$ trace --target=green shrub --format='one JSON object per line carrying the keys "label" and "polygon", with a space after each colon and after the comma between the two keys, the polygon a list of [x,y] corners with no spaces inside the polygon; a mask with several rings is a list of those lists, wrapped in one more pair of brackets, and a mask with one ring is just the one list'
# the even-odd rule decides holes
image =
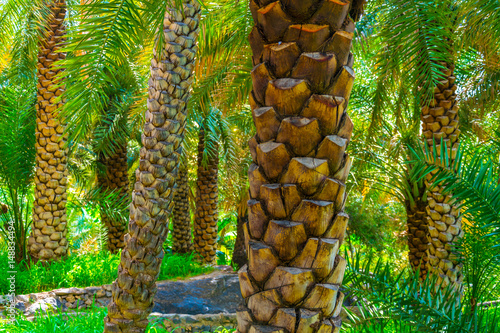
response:
{"label": "green shrub", "polygon": [[348,232],[351,237],[348,241],[353,241],[358,240],[364,245],[376,251],[382,251],[386,254],[395,257],[400,256],[401,252],[406,250],[406,238],[403,236],[406,229],[406,213],[403,206],[394,201],[382,202],[377,198],[356,196],[353,192],[348,199],[345,209],[350,216],[348,228]]}

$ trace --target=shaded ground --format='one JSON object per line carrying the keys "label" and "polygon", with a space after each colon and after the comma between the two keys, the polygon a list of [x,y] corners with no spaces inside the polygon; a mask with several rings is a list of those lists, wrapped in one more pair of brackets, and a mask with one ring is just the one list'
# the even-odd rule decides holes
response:
{"label": "shaded ground", "polygon": [[167,314],[171,313],[192,314],[234,313],[236,309],[242,300],[239,285],[237,273],[232,273],[217,271],[210,274],[192,278],[187,280],[179,281],[157,282],[158,290],[154,300],[155,304],[153,310],[155,312]]}

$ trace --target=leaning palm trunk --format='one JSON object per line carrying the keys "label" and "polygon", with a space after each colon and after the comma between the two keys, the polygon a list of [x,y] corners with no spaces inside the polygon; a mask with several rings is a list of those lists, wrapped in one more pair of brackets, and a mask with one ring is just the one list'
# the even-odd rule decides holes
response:
{"label": "leaning palm trunk", "polygon": [[184,136],[190,87],[193,79],[192,74],[197,47],[196,42],[199,29],[200,5],[196,0],[184,1],[182,9],[167,8],[163,31],[165,43],[162,50],[155,50],[151,65],[151,77],[149,81],[149,96],[142,139],[143,146],[140,151],[140,163],[136,173],[137,180],[135,184],[130,211],[129,233],[125,238],[126,245],[122,252],[117,279],[113,282],[112,289],[113,298],[108,307],[108,314],[105,320],[104,332],[144,332],[148,323],[148,316],[152,309],[156,288],[155,282],[158,276],[163,256],[163,246],[168,230],[168,221],[173,205],[172,200]]}
{"label": "leaning palm trunk", "polygon": [[343,240],[349,216],[343,211],[345,199],[345,184],[352,161],[345,152],[352,134],[353,122],[345,111],[354,81],[353,58],[350,51],[355,25],[349,14],[351,3],[337,0],[290,0],[273,2],[251,1],[250,6],[256,24],[249,37],[253,53],[254,68],[252,72],[253,88],[250,101],[257,133],[249,144],[254,163],[249,167],[250,197],[248,202],[249,222],[244,227],[249,264],[239,270],[241,292],[245,300],[245,309],[237,311],[239,332],[339,332],[341,324],[340,314],[344,296],[340,289],[347,261],[337,253]]}
{"label": "leaning palm trunk", "polygon": [[[125,142],[116,147],[116,150],[112,156],[101,156],[100,161],[104,167],[105,171],[98,176],[98,183],[102,190],[107,191],[117,191],[122,199],[128,197],[128,189],[129,185],[128,176],[127,149],[127,143]],[[127,227],[125,222],[115,218],[106,214],[106,209],[102,204],[100,211],[102,223],[106,226],[107,232],[107,248],[112,253],[116,253],[119,249],[123,249],[125,245],[124,241],[124,237],[127,231]]]}
{"label": "leaning palm trunk", "polygon": [[206,164],[203,163],[203,153],[205,150],[205,132],[202,128],[199,132],[198,157],[198,173],[196,199],[196,209],[194,223],[194,243],[195,251],[201,256],[204,263],[211,264],[215,264],[216,260],[218,221],[218,145],[214,143],[215,148],[213,154],[208,154],[208,158]]}
{"label": "leaning palm trunk", "polygon": [[[429,260],[427,265],[430,272],[438,276],[438,282],[445,286],[451,283],[459,290],[464,277],[461,272],[461,265],[452,249],[454,244],[463,234],[461,223],[460,210],[457,203],[453,203],[452,194],[444,195],[444,190],[441,186],[428,182],[432,177],[431,173],[427,178],[426,185],[429,191],[425,211],[425,218],[428,228],[430,242],[428,252]],[[444,72],[445,77],[434,90],[434,98],[422,107],[422,127],[428,148],[432,153],[435,144],[438,158],[443,158],[440,147],[445,144],[448,157],[451,161],[455,160],[458,147],[459,131],[458,105],[455,92],[457,88],[453,74],[453,67],[445,64],[447,68]]]}
{"label": "leaning palm trunk", "polygon": [[191,228],[191,219],[189,203],[189,188],[188,179],[187,164],[181,162],[176,183],[177,185],[174,196],[174,204],[172,218],[173,225],[172,232],[173,246],[173,251],[177,253],[189,253],[193,251],[193,246]]}
{"label": "leaning palm trunk", "polygon": [[34,262],[59,259],[67,254],[68,243],[66,238],[67,230],[66,226],[67,222],[66,209],[67,191],[66,193],[68,171],[67,166],[67,156],[66,139],[63,126],[58,118],[56,110],[61,109],[63,101],[57,98],[63,93],[64,89],[56,77],[62,69],[54,67],[55,62],[65,58],[65,53],[58,52],[65,42],[65,27],[64,20],[66,12],[66,5],[64,0],[57,0],[51,4],[48,28],[45,34],[45,38],[41,43],[38,58],[38,87],[37,96],[38,102],[36,106],[37,114],[36,148],[37,154],[36,158],[35,195],[32,227],[29,239],[29,249],[30,255]]}

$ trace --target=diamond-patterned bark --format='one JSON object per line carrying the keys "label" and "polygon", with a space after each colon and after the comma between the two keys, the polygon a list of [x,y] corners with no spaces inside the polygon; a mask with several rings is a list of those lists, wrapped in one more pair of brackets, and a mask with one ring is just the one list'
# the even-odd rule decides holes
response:
{"label": "diamond-patterned bark", "polygon": [[[104,168],[103,173],[99,174],[98,177],[99,186],[104,190],[118,191],[120,197],[124,198],[128,197],[129,189],[127,154],[127,145],[126,142],[115,148],[115,153],[111,156],[101,156],[100,161]],[[126,222],[114,219],[113,217],[107,215],[104,209],[101,208],[101,219],[107,229],[108,234],[107,247],[110,252],[115,253],[125,246],[124,237],[127,231],[127,227]]]}
{"label": "diamond-patterned bark", "polygon": [[[452,198],[452,194],[444,195],[442,187],[438,183],[435,187],[429,182],[433,174],[428,174],[426,184],[429,191],[425,208],[424,220],[428,228],[428,253],[427,270],[438,276],[438,282],[445,286],[451,283],[460,290],[463,277],[461,266],[453,252],[453,245],[463,234],[462,225],[462,219],[458,205]],[[438,156],[441,159],[442,144],[446,146],[447,155],[450,161],[455,160],[457,154],[460,131],[459,127],[458,106],[455,93],[457,89],[453,72],[454,66],[443,64],[446,68],[443,72],[445,77],[434,89],[434,95],[432,100],[426,102],[421,111],[422,129],[428,148],[431,152],[435,143]]]}
{"label": "diamond-patterned bark", "polygon": [[214,153],[208,154],[207,163],[203,164],[203,153],[205,149],[205,133],[203,129],[199,133],[198,156],[198,173],[196,199],[196,208],[194,224],[194,246],[195,250],[202,258],[203,262],[210,264],[216,264],[217,236],[218,228],[217,224],[218,218],[218,147],[215,142],[213,152]]}
{"label": "diamond-patterned bark", "polygon": [[174,205],[172,217],[173,227],[172,231],[173,251],[177,253],[188,253],[193,251],[193,246],[191,230],[191,220],[189,202],[189,189],[187,167],[186,163],[182,163],[179,169],[177,181],[177,185],[174,196]]}
{"label": "diamond-patterned bark", "polygon": [[63,106],[63,101],[57,98],[64,92],[64,88],[55,77],[63,70],[54,66],[55,62],[65,58],[65,53],[58,52],[65,42],[65,23],[66,5],[64,0],[59,0],[50,4],[50,12],[48,28],[45,34],[45,39],[41,41],[38,57],[38,85],[36,109],[37,113],[36,142],[36,154],[35,197],[33,211],[33,220],[31,232],[29,239],[29,252],[33,261],[46,260],[57,260],[67,254],[68,243],[66,238],[67,230],[66,226],[67,222],[66,210],[67,192],[66,194],[68,172],[67,167],[67,157],[66,138],[63,125],[58,118],[57,111]]}
{"label": "diamond-patterned bark", "polygon": [[250,99],[257,134],[248,142],[254,163],[249,168],[250,193],[248,222],[243,225],[248,262],[239,272],[241,289],[246,305],[237,312],[239,332],[339,332],[343,294],[339,291],[345,268],[345,260],[338,255],[338,249],[344,238],[348,217],[343,211],[345,196],[345,182],[352,162],[346,152],[353,128],[352,122],[345,111],[354,80],[350,50],[355,25],[348,15],[351,3],[335,0],[285,0],[277,1],[251,0],[250,7],[256,25],[248,37],[253,53],[254,68],[252,72],[253,88]]}
{"label": "diamond-patterned bark", "polygon": [[183,9],[167,8],[163,24],[164,43],[161,50],[154,50],[151,62],[151,76],[149,80],[149,95],[143,131],[139,166],[136,172],[136,179],[130,209],[129,233],[125,237],[126,245],[122,252],[117,278],[112,285],[112,299],[108,306],[108,314],[105,319],[104,332],[144,333],[148,323],[147,318],[153,307],[153,299],[156,292],[155,282],[158,276],[163,256],[163,246],[168,230],[168,219],[173,207],[172,201],[185,128],[187,113],[187,104],[193,79],[192,73],[197,50],[196,41],[199,32],[200,4],[195,0],[182,3]]}

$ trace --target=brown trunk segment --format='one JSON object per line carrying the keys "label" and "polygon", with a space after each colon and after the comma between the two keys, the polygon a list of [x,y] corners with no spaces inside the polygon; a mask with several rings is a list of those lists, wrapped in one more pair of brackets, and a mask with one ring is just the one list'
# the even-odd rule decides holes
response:
{"label": "brown trunk segment", "polygon": [[[104,167],[104,172],[98,175],[98,182],[100,187],[104,190],[118,191],[121,197],[127,197],[129,188],[127,154],[127,144],[126,142],[116,147],[115,153],[110,157],[100,156],[100,161]],[[112,253],[116,253],[119,249],[123,249],[125,245],[124,241],[124,237],[127,231],[127,227],[125,221],[116,220],[111,217],[106,215],[105,210],[101,206],[101,219],[107,230],[107,248]]]}
{"label": "brown trunk segment", "polygon": [[[429,235],[428,255],[429,259],[427,265],[429,271],[438,276],[438,282],[445,286],[451,283],[455,288],[460,289],[463,278],[461,267],[457,257],[453,252],[453,245],[463,235],[462,224],[462,219],[458,205],[452,198],[452,194],[444,195],[444,187],[429,183],[433,174],[428,174],[426,184],[429,191],[425,211],[425,220],[428,227]],[[433,152],[433,144],[436,148],[438,158],[444,158],[441,153],[441,144],[445,145],[447,154],[450,162],[456,159],[460,132],[459,128],[458,105],[456,98],[456,93],[455,77],[453,73],[454,66],[443,64],[446,68],[443,72],[445,77],[434,89],[434,98],[425,104],[422,108],[422,130],[429,150]]]}
{"label": "brown trunk segment", "polygon": [[125,237],[126,245],[122,252],[117,278],[112,284],[112,299],[108,306],[108,314],[104,321],[104,332],[143,333],[148,325],[148,316],[153,307],[153,299],[156,293],[156,280],[158,276],[163,256],[163,244],[167,236],[169,216],[173,207],[172,199],[177,175],[184,136],[187,113],[187,104],[193,79],[192,73],[197,49],[196,42],[199,30],[200,4],[195,0],[189,0],[182,3],[183,9],[167,8],[163,24],[164,43],[161,51],[155,48],[151,62],[151,76],[149,82],[149,95],[142,138],[143,146],[140,151],[140,162],[136,174],[136,179],[130,209],[129,233]]}
{"label": "brown trunk segment", "polygon": [[185,163],[181,163],[179,170],[178,177],[176,182],[177,186],[174,195],[174,205],[172,217],[173,227],[172,231],[173,245],[173,251],[177,253],[189,253],[193,251],[193,246],[191,230],[191,220],[189,202],[189,190],[187,166]]}
{"label": "brown trunk segment", "polygon": [[194,223],[194,243],[195,251],[203,258],[203,262],[210,264],[216,264],[217,236],[218,230],[218,145],[214,142],[214,152],[208,155],[206,166],[203,162],[203,153],[206,147],[205,136],[205,132],[202,128],[199,132],[198,157],[198,173],[196,197],[196,209]]}
{"label": "brown trunk segment", "polygon": [[66,138],[64,134],[64,128],[57,117],[57,110],[62,107],[63,101],[56,99],[64,92],[64,86],[58,87],[59,83],[55,77],[63,70],[54,66],[54,62],[65,58],[65,53],[57,52],[65,43],[65,27],[64,20],[66,12],[66,5],[64,0],[58,0],[50,5],[50,12],[48,28],[45,33],[46,39],[41,41],[38,57],[38,85],[36,110],[37,115],[36,146],[36,154],[35,197],[33,211],[33,220],[31,234],[28,241],[31,258],[36,262],[40,260],[55,260],[59,259],[67,254],[68,243],[66,238],[67,230],[66,202],[67,198],[66,188],[68,176]]}
{"label": "brown trunk segment", "polygon": [[238,206],[237,213],[237,233],[234,247],[233,251],[232,262],[238,269],[244,266],[247,262],[247,255],[245,247],[245,243],[244,226],[248,221],[248,209],[247,202],[249,197],[248,194],[248,190],[246,190],[240,198],[241,202]]}
{"label": "brown trunk segment", "polygon": [[338,255],[338,250],[344,238],[348,217],[343,211],[345,199],[345,183],[351,163],[346,151],[354,125],[345,111],[354,80],[350,50],[355,24],[348,15],[351,3],[338,0],[286,0],[273,2],[265,0],[253,0],[249,3],[256,24],[249,37],[253,53],[254,68],[252,72],[253,88],[250,101],[257,132],[249,143],[254,164],[249,167],[250,198],[248,202],[249,220],[243,227],[249,263],[239,270],[241,292],[245,300],[245,306],[237,312],[239,332],[339,332],[341,324],[340,314],[342,307],[343,295],[340,289],[347,261]]}
{"label": "brown trunk segment", "polygon": [[409,257],[410,265],[414,271],[419,270],[419,275],[421,279],[425,278],[427,274],[428,252],[428,246],[429,242],[428,233],[428,226],[425,220],[425,211],[426,203],[422,201],[423,191],[426,188],[421,188],[418,197],[414,198],[415,202],[412,206],[409,201],[405,202],[405,206],[407,214],[407,227],[408,235]]}

